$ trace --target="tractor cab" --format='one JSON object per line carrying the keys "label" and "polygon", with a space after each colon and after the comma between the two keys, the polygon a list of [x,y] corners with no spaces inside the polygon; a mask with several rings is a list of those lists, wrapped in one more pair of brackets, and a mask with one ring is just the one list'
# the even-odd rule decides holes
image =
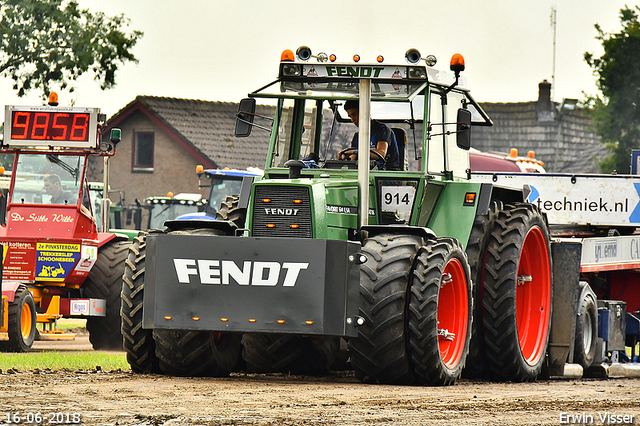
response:
{"label": "tractor cab", "polygon": [[89,154],[85,153],[60,153],[44,155],[40,152],[16,150],[7,209],[7,225],[4,230],[6,236],[36,235],[41,234],[53,238],[78,238],[97,239],[97,229],[95,217],[89,197],[88,185],[84,173]]}
{"label": "tractor cab", "polygon": [[[364,131],[362,124],[371,119],[384,124],[392,131],[396,147],[390,143],[389,149],[397,150],[400,164],[399,171],[426,171],[431,174],[444,174],[464,178],[468,176],[469,125],[492,125],[491,120],[471,96],[461,76],[432,69],[435,58],[430,59],[429,66],[419,65],[420,53],[414,49],[408,51],[406,57],[408,65],[387,65],[380,56],[377,63],[359,64],[359,58],[354,58],[355,63],[334,63],[329,60],[322,62],[323,54],[317,56],[319,62],[307,62],[312,54],[300,48],[296,57],[289,51],[283,52],[278,80],[250,94],[250,98],[241,101],[236,137],[247,136],[254,124],[255,99],[277,99],[278,105],[266,167],[273,173],[281,173],[290,159],[304,162],[303,168],[354,169],[358,166],[354,161],[337,161],[339,151],[350,147],[355,133]],[[360,121],[360,130],[351,120],[344,108],[348,100],[360,100],[360,114],[368,116]],[[384,159],[371,158],[370,168],[376,170],[392,170]],[[360,86],[361,80],[368,84],[364,92]]]}

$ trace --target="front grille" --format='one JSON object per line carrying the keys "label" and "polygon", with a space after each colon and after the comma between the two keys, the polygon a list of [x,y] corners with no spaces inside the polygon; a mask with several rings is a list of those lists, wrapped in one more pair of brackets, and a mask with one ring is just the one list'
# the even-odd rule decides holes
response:
{"label": "front grille", "polygon": [[[275,186],[257,186],[255,193],[255,203],[253,213],[253,236],[284,237],[313,238],[312,227],[311,206],[308,188],[304,187],[273,185]],[[299,204],[293,201],[300,200]]]}

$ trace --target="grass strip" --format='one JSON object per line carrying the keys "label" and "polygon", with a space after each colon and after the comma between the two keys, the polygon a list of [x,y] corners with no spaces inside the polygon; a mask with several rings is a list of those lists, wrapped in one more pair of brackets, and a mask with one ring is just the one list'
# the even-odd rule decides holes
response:
{"label": "grass strip", "polygon": [[0,371],[5,372],[12,370],[22,371],[39,370],[59,370],[66,369],[75,371],[78,370],[101,370],[105,371],[116,370],[129,370],[131,366],[126,362],[126,353],[94,352],[61,352],[55,351],[37,352],[34,351],[25,353],[0,353]]}

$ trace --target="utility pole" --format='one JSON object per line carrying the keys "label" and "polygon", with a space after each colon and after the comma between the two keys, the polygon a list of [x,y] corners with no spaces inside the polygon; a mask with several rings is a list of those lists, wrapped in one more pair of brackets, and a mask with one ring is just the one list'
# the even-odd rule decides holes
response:
{"label": "utility pole", "polygon": [[556,55],[556,18],[557,12],[556,8],[552,5],[550,18],[551,20],[551,25],[553,28],[553,61],[552,78],[552,82],[551,101],[554,102],[556,84],[555,83],[555,77]]}

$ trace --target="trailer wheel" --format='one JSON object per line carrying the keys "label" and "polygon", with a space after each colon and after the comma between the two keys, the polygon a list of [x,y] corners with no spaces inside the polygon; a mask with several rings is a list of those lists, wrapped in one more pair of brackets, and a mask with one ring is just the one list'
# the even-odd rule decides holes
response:
{"label": "trailer wheel", "polygon": [[146,232],[141,232],[133,241],[126,259],[121,297],[121,309],[123,344],[129,365],[134,373],[160,373],[158,358],[155,354],[155,343],[152,330],[142,329],[142,317],[146,255]]}
{"label": "trailer wheel", "polygon": [[574,350],[574,361],[582,366],[585,370],[591,366],[595,357],[598,333],[598,326],[597,307],[596,303],[597,297],[588,284],[583,282],[582,291],[580,297],[580,304],[576,324],[576,332]]}
{"label": "trailer wheel", "polygon": [[249,372],[260,373],[272,373],[272,372],[309,375],[319,375],[326,374],[336,359],[341,341],[338,337],[317,336],[309,337],[303,337],[285,334],[279,334],[245,333],[242,338],[243,350],[242,354]]}
{"label": "trailer wheel", "polygon": [[123,350],[123,339],[121,331],[121,320],[120,316],[121,304],[122,279],[131,242],[127,241],[112,241],[99,248],[97,261],[90,272],[82,288],[84,297],[106,299],[106,317],[89,316],[86,325],[93,348],[97,350]]}
{"label": "trailer wheel", "polygon": [[239,202],[239,195],[229,195],[221,204],[220,208],[216,212],[216,220],[223,220],[230,221],[234,223],[239,227],[244,227],[245,222],[246,218],[246,208],[238,208]]}
{"label": "trailer wheel", "polygon": [[410,290],[409,311],[409,327],[411,359],[414,370],[420,382],[432,385],[452,385],[459,378],[464,367],[469,349],[473,308],[472,285],[467,257],[458,241],[450,238],[439,238],[434,241],[427,242],[416,257]]}
{"label": "trailer wheel", "polygon": [[241,347],[240,343],[241,335],[228,333],[176,330],[154,330],[153,335],[156,345],[156,355],[159,360],[160,369],[166,374],[176,376],[199,376],[222,377],[227,376],[237,364]]}
{"label": "trailer wheel", "polygon": [[14,301],[8,304],[8,341],[0,341],[0,351],[5,352],[26,352],[32,347],[36,334],[36,308],[33,296],[28,288],[23,285],[19,285],[15,293]]}
{"label": "trailer wheel", "polygon": [[486,258],[486,252],[489,241],[489,237],[493,227],[497,213],[502,207],[502,203],[498,201],[493,201],[487,214],[476,217],[470,235],[466,251],[471,272],[473,301],[474,301],[473,318],[471,329],[471,339],[469,345],[469,352],[462,376],[466,378],[474,379],[482,376],[485,369],[486,361],[484,341],[484,332],[482,322],[482,304],[484,273]]}
{"label": "trailer wheel", "polygon": [[508,205],[498,213],[487,251],[483,305],[483,319],[487,359],[493,379],[521,382],[535,380],[543,366],[549,337],[552,306],[552,282],[549,234],[545,219],[534,205],[526,203],[519,203]]}
{"label": "trailer wheel", "polygon": [[410,365],[406,320],[406,311],[409,280],[414,260],[419,248],[423,245],[423,239],[417,236],[403,235],[380,234],[366,240],[362,249],[367,258],[366,262],[361,265],[360,281],[359,314],[364,320],[364,325],[358,327],[358,337],[349,339],[349,347],[351,354],[351,362],[357,378],[364,382],[392,384],[410,384],[414,382],[414,375]]}

